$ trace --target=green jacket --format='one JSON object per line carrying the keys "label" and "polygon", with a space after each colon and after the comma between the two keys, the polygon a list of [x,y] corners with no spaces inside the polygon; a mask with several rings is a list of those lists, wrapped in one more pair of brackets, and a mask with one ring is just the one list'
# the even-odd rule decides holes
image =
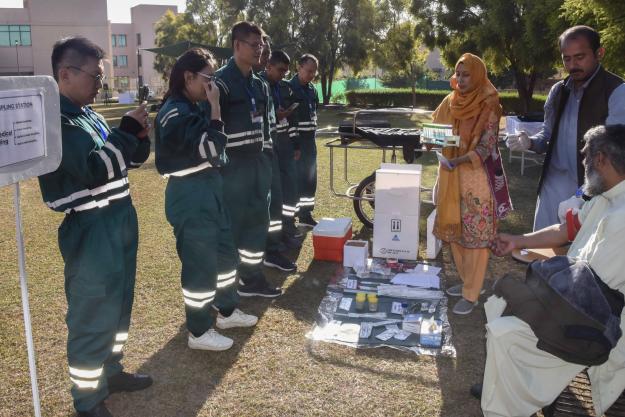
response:
{"label": "green jacket", "polygon": [[225,165],[227,161],[225,153],[226,137],[223,131],[223,122],[210,119],[210,105],[205,101],[199,106],[191,102],[185,96],[172,96],[167,99],[161,108],[156,118],[155,125],[155,154],[156,168],[161,175],[168,176],[185,176],[200,171]]}
{"label": "green jacket", "polygon": [[62,162],[57,170],[39,177],[39,182],[44,202],[53,210],[66,213],[97,209],[108,205],[112,202],[130,198],[127,170],[141,165],[149,157],[150,143],[149,138],[140,139],[135,136],[143,129],[141,125],[130,117],[124,116],[119,128],[110,129],[103,117],[87,107],[80,108],[62,94],[60,100],[62,139]]}
{"label": "green jacket", "polygon": [[[259,74],[267,83],[271,92],[271,97],[275,114],[277,115],[277,111],[281,106],[284,110],[297,101],[289,82],[282,80],[272,85],[266,77],[266,72],[263,71]],[[290,138],[293,142],[294,149],[300,149],[298,127],[298,121],[297,117],[298,113],[296,108],[286,119],[276,121],[276,134],[275,138],[283,139],[286,138]]]}
{"label": "green jacket", "polygon": [[297,73],[289,82],[294,94],[294,99],[300,104],[296,110],[297,116],[298,132],[301,138],[314,138],[317,125],[317,111],[319,102],[316,90],[312,83],[302,86],[299,81]]}
{"label": "green jacket", "polygon": [[252,72],[248,77],[244,76],[236,65],[233,57],[227,64],[214,73],[217,78],[216,83],[220,90],[220,105],[227,138],[226,152],[229,157],[239,154],[249,154],[260,153],[264,150],[272,151],[272,143],[270,133],[270,115],[269,94],[266,84],[256,75]]}

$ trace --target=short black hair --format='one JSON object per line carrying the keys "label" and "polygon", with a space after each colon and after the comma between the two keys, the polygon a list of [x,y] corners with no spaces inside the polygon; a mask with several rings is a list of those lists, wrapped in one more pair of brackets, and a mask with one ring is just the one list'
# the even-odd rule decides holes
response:
{"label": "short black hair", "polygon": [[287,53],[281,50],[274,50],[271,54],[269,60],[269,64],[276,65],[281,63],[286,65],[289,66],[291,61],[290,62],[290,58]]}
{"label": "short black hair", "polygon": [[60,69],[65,66],[71,66],[82,67],[86,62],[89,57],[98,60],[104,59],[106,55],[103,49],[91,41],[83,37],[77,36],[62,38],[53,45],[51,60],[54,79],[58,81],[58,74]]}
{"label": "short black hair", "polygon": [[567,40],[574,39],[585,38],[588,42],[592,50],[596,52],[601,46],[600,41],[600,34],[594,29],[588,26],[584,25],[572,26],[574,27],[569,28],[562,33],[559,38],[559,45],[561,50],[563,45]]}
{"label": "short black hair", "polygon": [[245,21],[241,21],[234,24],[231,31],[231,42],[234,47],[234,40],[246,40],[247,36],[254,34],[263,37],[265,34],[263,30],[259,26],[252,22]]}
{"label": "short black hair", "polygon": [[614,169],[621,175],[625,175],[625,125],[621,124],[614,124],[616,125],[596,126],[587,131],[584,136],[584,140],[587,144],[588,150],[586,157],[593,157],[599,152],[603,153],[610,161]]}
{"label": "short black hair", "polygon": [[300,66],[306,64],[306,63],[311,61],[315,63],[318,67],[319,63],[319,62],[317,58],[313,55],[309,53],[305,53],[307,54],[303,54],[298,60],[298,63]]}

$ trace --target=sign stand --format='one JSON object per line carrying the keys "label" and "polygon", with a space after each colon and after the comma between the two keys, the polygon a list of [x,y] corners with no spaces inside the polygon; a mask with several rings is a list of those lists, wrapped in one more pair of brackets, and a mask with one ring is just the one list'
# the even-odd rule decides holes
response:
{"label": "sign stand", "polygon": [[17,248],[21,295],[34,413],[35,417],[41,417],[41,409],[37,378],[37,373],[28,292],[20,201],[20,181],[46,174],[55,171],[61,162],[62,150],[60,119],[60,99],[57,83],[50,76],[17,77],[0,77],[0,187],[11,185],[14,187],[14,199]]}
{"label": "sign stand", "polygon": [[25,329],[30,375],[35,417],[41,417],[41,411],[39,393],[37,382],[37,374],[35,358],[35,352],[32,334],[32,329],[29,302],[28,294],[27,279],[25,267],[25,258],[22,228],[20,201],[20,189],[19,182],[14,183],[14,201],[16,229],[16,239],[18,255],[18,260],[20,276],[20,283]]}

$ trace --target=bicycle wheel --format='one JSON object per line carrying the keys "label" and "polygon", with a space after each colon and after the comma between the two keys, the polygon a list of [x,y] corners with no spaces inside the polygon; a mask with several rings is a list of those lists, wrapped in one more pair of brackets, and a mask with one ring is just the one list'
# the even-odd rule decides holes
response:
{"label": "bicycle wheel", "polygon": [[354,196],[360,199],[353,199],[354,210],[357,216],[366,228],[373,228],[373,223],[375,207],[375,172],[374,172],[359,183],[354,192]]}

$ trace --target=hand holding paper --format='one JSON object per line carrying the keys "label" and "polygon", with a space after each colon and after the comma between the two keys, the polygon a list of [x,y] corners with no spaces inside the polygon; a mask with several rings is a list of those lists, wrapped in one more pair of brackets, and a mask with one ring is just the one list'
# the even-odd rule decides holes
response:
{"label": "hand holding paper", "polygon": [[443,167],[449,170],[453,170],[455,167],[449,160],[438,151],[436,151],[436,155],[439,161]]}

